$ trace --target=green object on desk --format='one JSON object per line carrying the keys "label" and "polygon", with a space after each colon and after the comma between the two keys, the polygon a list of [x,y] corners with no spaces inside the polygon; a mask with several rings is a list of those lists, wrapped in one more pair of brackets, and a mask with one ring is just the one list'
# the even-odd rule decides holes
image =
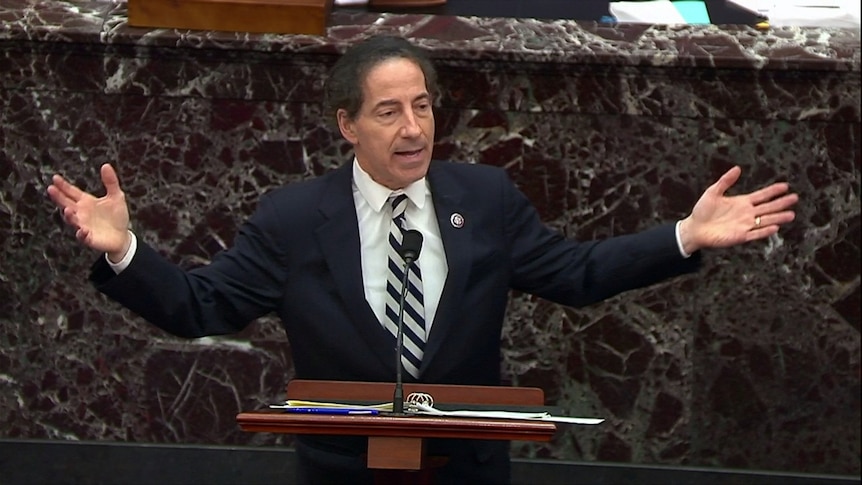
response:
{"label": "green object on desk", "polygon": [[711,23],[707,9],[703,1],[696,1],[684,0],[682,1],[674,1],[672,2],[674,6],[688,24],[709,24]]}

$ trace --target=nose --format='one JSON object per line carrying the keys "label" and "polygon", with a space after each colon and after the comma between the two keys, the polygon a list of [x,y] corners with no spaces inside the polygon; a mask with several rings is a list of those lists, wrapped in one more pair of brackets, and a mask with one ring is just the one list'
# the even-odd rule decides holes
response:
{"label": "nose", "polygon": [[401,134],[403,137],[410,138],[418,136],[422,132],[416,116],[412,109],[407,109],[409,110],[405,110],[403,123],[401,129]]}

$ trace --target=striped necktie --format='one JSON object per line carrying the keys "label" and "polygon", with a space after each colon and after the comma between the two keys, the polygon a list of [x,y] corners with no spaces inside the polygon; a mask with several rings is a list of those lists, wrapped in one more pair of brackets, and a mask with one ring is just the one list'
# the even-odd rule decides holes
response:
{"label": "striped necktie", "polygon": [[[413,378],[418,378],[426,338],[423,290],[420,270],[415,261],[411,266],[408,278],[407,291],[404,307],[404,322],[403,351],[401,359],[404,368]],[[386,289],[386,316],[384,324],[391,334],[397,338],[399,316],[398,312],[403,278],[404,260],[399,254],[402,238],[402,229],[406,229],[404,213],[408,203],[407,195],[402,194],[390,198],[392,210],[392,222],[390,226],[388,256],[388,270]]]}

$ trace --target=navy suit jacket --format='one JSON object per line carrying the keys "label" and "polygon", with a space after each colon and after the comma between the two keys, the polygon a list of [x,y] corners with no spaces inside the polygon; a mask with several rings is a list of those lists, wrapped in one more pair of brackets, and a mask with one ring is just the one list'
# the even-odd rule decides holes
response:
{"label": "navy suit jacket", "polygon": [[[352,192],[351,163],[318,178],[281,188],[263,197],[257,211],[240,229],[232,247],[216,256],[210,265],[184,272],[141,241],[130,265],[117,276],[101,257],[90,275],[98,289],[167,332],[186,337],[234,333],[259,316],[275,312],[284,324],[290,342],[297,378],[393,382],[395,373],[394,339],[382,326],[365,300],[361,270],[359,230]],[[573,242],[542,224],[534,208],[500,168],[434,161],[427,174],[449,269],[436,316],[428,338],[419,378],[421,382],[479,385],[500,385],[501,330],[510,289],[521,290],[565,305],[582,306],[698,268],[699,256],[682,258],[670,223],[641,233],[594,242]],[[362,459],[364,439],[317,437],[300,437],[297,446],[300,483],[372,483]],[[440,483],[505,483],[510,479],[507,443],[470,440],[430,440],[429,453],[450,457],[448,463],[436,473]],[[452,222],[455,215],[463,217],[463,225]]]}
{"label": "navy suit jacket", "polygon": [[[179,269],[142,241],[129,267],[117,276],[100,257],[90,276],[99,290],[166,331],[179,336],[192,337],[238,332],[256,318],[274,311],[281,318],[290,341],[297,378],[313,379],[391,381],[395,374],[394,338],[384,329],[365,300],[361,272],[359,229],[353,199],[350,163],[323,176],[279,189],[263,197],[257,211],[240,229],[232,248],[217,255],[211,264],[187,272]],[[435,321],[428,339],[419,380],[425,382],[482,385],[499,385],[501,329],[510,288],[571,306],[582,306],[698,268],[699,257],[681,258],[672,224],[598,242],[573,242],[542,224],[534,208],[501,169],[488,166],[433,161],[427,173],[449,269]],[[451,221],[455,213],[464,218],[462,227]]]}

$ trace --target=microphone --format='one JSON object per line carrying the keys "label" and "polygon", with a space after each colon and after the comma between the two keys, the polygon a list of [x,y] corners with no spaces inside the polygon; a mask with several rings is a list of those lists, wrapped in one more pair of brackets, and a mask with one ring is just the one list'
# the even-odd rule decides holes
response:
{"label": "microphone", "polygon": [[404,309],[408,285],[408,278],[410,267],[420,254],[423,241],[423,236],[419,231],[413,230],[406,230],[402,232],[402,242],[398,252],[404,261],[401,292],[399,300],[398,316],[398,324],[396,342],[396,381],[393,399],[393,412],[397,414],[404,414],[404,402],[402,372],[403,366],[402,362],[403,342]]}
{"label": "microphone", "polygon": [[406,266],[412,264],[419,256],[423,242],[423,236],[418,230],[405,230],[402,234],[402,243],[399,252],[400,256],[405,260]]}

